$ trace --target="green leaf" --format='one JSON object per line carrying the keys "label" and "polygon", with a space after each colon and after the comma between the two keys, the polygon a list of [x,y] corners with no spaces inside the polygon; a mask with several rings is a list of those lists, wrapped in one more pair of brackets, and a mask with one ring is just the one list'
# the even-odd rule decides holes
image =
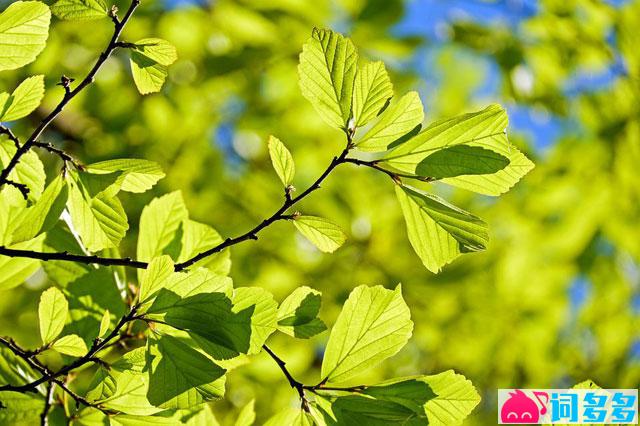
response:
{"label": "green leaf", "polygon": [[75,179],[69,179],[69,197],[67,205],[72,220],[73,226],[80,237],[86,249],[92,252],[98,251],[106,248],[117,247],[129,228],[126,214],[120,201],[106,189],[94,196],[95,189],[86,185],[87,180]]}
{"label": "green leaf", "polygon": [[498,195],[507,191],[533,168],[533,163],[508,142],[505,131],[508,124],[507,114],[500,105],[491,105],[483,110],[436,122],[431,125],[425,130],[388,153],[385,158],[381,160],[400,172],[421,175],[430,173],[423,164],[429,161],[428,157],[435,154],[442,149],[465,145],[490,150],[508,159],[510,164],[499,171],[488,174],[473,174],[451,177],[447,177],[441,180],[451,185],[488,195]]}
{"label": "green leaf", "polygon": [[141,272],[141,278],[139,296],[140,303],[146,303],[155,296],[160,289],[166,287],[170,279],[174,273],[174,263],[169,256],[164,255],[151,260],[147,269]]}
{"label": "green leaf", "polygon": [[356,147],[362,151],[370,151],[374,152],[385,151],[390,148],[393,143],[420,125],[424,118],[423,107],[419,96],[417,92],[409,92],[384,111],[380,118],[365,134],[360,140],[356,142]]}
{"label": "green leaf", "polygon": [[455,373],[452,369],[439,374],[396,379],[365,389],[363,393],[374,398],[378,401],[385,401],[397,403],[412,410],[415,414],[421,418],[427,417],[429,425],[439,426],[460,425],[466,417],[470,414],[480,401],[480,397],[472,383],[463,376]]}
{"label": "green leaf", "polygon": [[355,121],[355,126],[360,127],[365,125],[379,114],[393,96],[393,87],[390,81],[388,74],[382,61],[366,63],[363,67],[359,67],[355,78],[353,100],[353,117]]}
{"label": "green leaf", "polygon": [[153,405],[164,408],[185,409],[215,399],[219,399],[224,395],[225,371],[204,355],[174,337],[166,335],[159,338],[150,338],[148,342],[148,368],[150,376],[148,398]]}
{"label": "green leaf", "polygon": [[508,158],[494,151],[477,146],[461,145],[444,148],[439,150],[430,155],[420,162],[416,168],[417,175],[437,179],[449,178],[464,175],[473,175],[494,174],[508,166],[510,162]]}
{"label": "green leaf", "polygon": [[351,115],[351,108],[353,89],[357,66],[357,52],[351,40],[344,38],[341,34],[326,30],[314,28],[312,35],[304,45],[298,68],[300,86],[302,93],[327,123],[338,128],[345,128]]}
{"label": "green leaf", "polygon": [[310,426],[314,425],[309,415],[300,409],[286,408],[275,415],[265,422],[263,426],[279,426],[283,425],[292,426]]}
{"label": "green leaf", "polygon": [[342,230],[336,225],[328,220],[320,217],[312,216],[296,216],[293,223],[297,230],[319,249],[324,252],[332,253],[346,241],[346,236]]}
{"label": "green leaf", "polygon": [[4,391],[0,393],[0,401],[2,401],[2,408],[0,408],[0,424],[5,425],[31,425],[40,423],[40,414],[43,411],[45,404],[44,398],[38,394],[32,394]]}
{"label": "green leaf", "polygon": [[40,333],[41,338],[44,345],[48,344],[57,338],[63,330],[68,314],[68,303],[63,293],[55,287],[51,287],[41,294],[38,310]]}
{"label": "green leaf", "polygon": [[218,422],[213,414],[209,405],[205,404],[196,407],[192,407],[187,410],[165,410],[150,416],[146,416],[123,414],[119,414],[109,417],[110,426],[134,426],[163,425],[172,426],[176,425],[197,426],[219,426]]}
{"label": "green leaf", "polygon": [[254,424],[256,416],[254,407],[255,403],[255,399],[253,399],[244,406],[234,424],[234,426],[250,426]]}
{"label": "green leaf", "polygon": [[114,159],[91,164],[84,168],[91,173],[110,173],[120,171],[124,173],[118,178],[117,182],[121,190],[136,193],[142,193],[150,189],[161,179],[166,175],[157,163],[148,160],[136,159]]}
{"label": "green leaf", "polygon": [[383,426],[392,425],[415,426],[429,424],[424,417],[420,418],[415,412],[399,403],[391,401],[379,400],[353,395],[336,398],[329,407],[321,407],[320,412],[323,416],[324,424],[332,426],[360,426],[364,425],[371,426]]}
{"label": "green leaf", "polygon": [[269,154],[275,171],[285,187],[289,186],[292,182],[295,174],[295,165],[291,154],[284,144],[277,138],[270,135],[268,144]]}
{"label": "green leaf", "polygon": [[[180,252],[177,262],[184,262],[202,252],[221,244],[223,240],[219,233],[213,228],[207,225],[189,219],[185,219],[182,224],[182,231]],[[222,251],[207,257],[195,263],[193,267],[205,267],[215,273],[224,275],[228,274],[231,266],[230,253],[228,249]]]}
{"label": "green leaf", "polygon": [[85,397],[91,401],[99,401],[104,400],[114,395],[117,390],[117,385],[116,381],[108,369],[101,365],[100,365],[88,387],[89,390]]}
{"label": "green leaf", "polygon": [[477,217],[448,203],[439,197],[405,186],[396,186],[396,194],[404,215],[409,239],[411,244],[427,269],[436,273],[445,265],[455,259],[462,253],[484,250],[489,240],[487,224]]}
{"label": "green leaf", "polygon": [[102,318],[100,322],[98,337],[101,338],[105,336],[109,330],[111,323],[111,316],[109,310],[107,309],[104,313]]}
{"label": "green leaf", "polygon": [[146,347],[142,347],[128,352],[110,366],[109,375],[115,382],[115,393],[108,397],[99,401],[101,406],[113,410],[133,415],[148,416],[159,412],[162,410],[152,405],[147,398],[147,393],[149,389],[149,375],[146,369]]}
{"label": "green leaf", "polygon": [[[35,202],[40,196],[44,189],[46,177],[43,165],[37,154],[33,151],[29,151],[21,157],[20,161],[9,175],[9,179],[27,185],[29,192],[29,200]],[[7,166],[13,156],[15,155],[16,149],[13,144],[5,143],[0,143],[0,163],[3,168]]]}
{"label": "green leaf", "polygon": [[164,40],[155,38],[147,38],[134,42],[135,46],[131,51],[131,60],[130,62],[134,81],[141,95],[159,91],[162,87],[168,74],[168,66],[177,60],[177,53],[175,47],[170,43]]}
{"label": "green leaf", "polygon": [[54,15],[61,19],[68,20],[94,20],[104,18],[108,16],[105,3],[101,0],[59,0],[50,8]]}
{"label": "green leaf", "polygon": [[137,253],[138,259],[144,261],[149,261],[153,258],[163,254],[163,251],[173,239],[179,227],[183,220],[187,219],[187,211],[183,201],[181,191],[176,191],[154,199],[143,209],[140,220],[140,230],[138,238]]}
{"label": "green leaf", "polygon": [[359,286],[352,291],[341,312],[331,332],[322,364],[321,372],[322,378],[332,383],[344,382],[373,367],[399,351],[406,343],[411,335],[413,327],[409,310],[402,297],[400,284],[393,290],[388,290],[380,286],[371,287]]}
{"label": "green leaf", "polygon": [[0,98],[3,102],[0,102],[0,121],[6,122],[18,120],[29,115],[39,106],[44,95],[44,75],[37,75],[25,79],[13,92],[10,96],[6,93],[0,93]]}
{"label": "green leaf", "polygon": [[44,3],[37,1],[15,1],[6,8],[0,15],[0,71],[17,69],[34,61],[38,54],[44,49],[48,35],[51,14],[48,7]]}
{"label": "green leaf", "polygon": [[247,312],[251,312],[251,335],[249,348],[247,354],[254,354],[260,352],[263,345],[269,336],[276,330],[277,322],[277,305],[271,293],[259,287],[242,287],[235,289],[233,297],[233,313]]}
{"label": "green leaf", "polygon": [[27,203],[22,194],[17,188],[6,184],[0,191],[0,216],[0,244],[6,246],[11,244],[15,240],[14,233],[20,229],[19,224],[27,210]]}
{"label": "green leaf", "polygon": [[323,321],[317,317],[321,306],[321,293],[306,286],[302,286],[297,288],[283,301],[278,309],[278,329],[284,333],[297,338],[309,338],[324,331],[327,328]]}
{"label": "green leaf", "polygon": [[63,354],[75,357],[80,357],[85,355],[88,350],[86,345],[83,339],[77,335],[71,334],[62,337],[55,342],[52,346],[53,349]]}
{"label": "green leaf", "polygon": [[[40,268],[40,261],[35,259],[19,258],[15,258],[4,256],[0,256],[0,290],[6,290],[17,286],[21,284]],[[44,239],[44,235],[31,240],[12,245],[8,248],[27,250],[38,251],[42,250],[42,243]]]}
{"label": "green leaf", "polygon": [[19,225],[14,232],[12,242],[18,242],[30,240],[36,236],[51,229],[60,218],[68,198],[68,190],[63,178],[58,175],[45,190],[42,195],[35,204],[28,208],[18,220]]}

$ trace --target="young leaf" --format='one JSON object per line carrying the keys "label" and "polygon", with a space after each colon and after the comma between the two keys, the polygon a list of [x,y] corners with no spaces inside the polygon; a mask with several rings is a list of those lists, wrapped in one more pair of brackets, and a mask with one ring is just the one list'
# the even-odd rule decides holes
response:
{"label": "young leaf", "polygon": [[75,334],[71,334],[62,337],[53,343],[52,348],[60,353],[71,356],[76,357],[80,357],[85,355],[88,350],[86,344],[82,338]]}
{"label": "young leaf", "polygon": [[164,255],[151,260],[146,270],[142,271],[139,294],[139,299],[140,303],[144,303],[153,298],[160,289],[166,286],[169,280],[172,276],[174,272],[174,263],[170,257],[166,255]]}
{"label": "young leaf", "polygon": [[154,199],[143,210],[140,219],[139,234],[138,238],[137,251],[138,258],[143,261],[149,261],[154,257],[161,255],[163,250],[173,239],[182,221],[187,219],[187,211],[180,191],[176,191]]}
{"label": "young leaf", "polygon": [[100,322],[100,324],[98,336],[100,338],[104,337],[107,333],[111,324],[111,316],[109,310],[107,309],[104,313]]}
{"label": "young leaf", "polygon": [[302,286],[297,288],[283,301],[278,309],[278,329],[284,333],[297,338],[309,338],[326,330],[326,326],[322,320],[317,317],[321,306],[321,293],[306,286]]}
{"label": "young leaf", "polygon": [[292,183],[295,173],[295,165],[291,154],[284,144],[277,138],[270,135],[268,145],[269,153],[274,169],[284,186],[286,187]]}
{"label": "young leaf", "polygon": [[142,193],[150,189],[161,179],[166,175],[157,163],[148,160],[138,159],[113,159],[95,163],[85,166],[85,170],[91,173],[99,174],[102,173],[123,172],[121,176],[118,178],[117,183],[121,190],[136,193]]}
{"label": "young leaf", "polygon": [[251,335],[249,345],[248,354],[254,354],[260,352],[264,343],[271,334],[276,330],[277,322],[277,305],[271,293],[259,287],[242,287],[235,289],[233,297],[233,313],[251,312]]}
{"label": "young leaf", "polygon": [[59,0],[50,8],[54,15],[61,19],[68,20],[94,20],[104,18],[108,16],[105,3],[101,0]]}
{"label": "young leaf", "polygon": [[320,217],[312,216],[297,216],[293,222],[298,231],[304,236],[320,250],[324,252],[332,253],[346,241],[346,236],[342,230],[336,225],[328,220]]}
{"label": "young leaf", "polygon": [[0,98],[4,101],[0,103],[0,121],[6,122],[18,120],[29,115],[39,106],[44,95],[44,75],[37,75],[25,79],[13,92],[10,96],[5,93],[0,94]]}
{"label": "young leaf", "polygon": [[150,338],[148,342],[148,369],[150,377],[147,397],[152,404],[161,408],[174,409],[185,409],[215,399],[219,399],[224,395],[225,371],[204,355],[174,337],[166,335],[159,338]]}
{"label": "young leaf", "polygon": [[428,157],[445,148],[465,145],[490,150],[509,160],[509,165],[494,173],[488,174],[470,173],[466,175],[451,177],[445,177],[442,181],[451,185],[488,195],[498,195],[507,191],[521,178],[533,168],[533,163],[508,142],[505,131],[508,123],[507,114],[500,105],[491,105],[483,110],[436,122],[422,132],[393,150],[382,160],[400,172],[429,176],[429,171],[424,164],[429,162]]}
{"label": "young leaf", "polygon": [[253,399],[244,406],[235,422],[234,426],[249,426],[253,425],[255,421],[256,415],[254,407],[255,403],[255,399]]}
{"label": "young leaf", "polygon": [[135,46],[131,50],[131,60],[130,62],[134,81],[141,95],[159,91],[162,87],[168,74],[168,66],[177,61],[177,53],[175,47],[170,43],[164,40],[155,38],[147,38],[134,42]]}
{"label": "young leaf", "polygon": [[351,115],[351,106],[357,63],[357,52],[351,40],[344,38],[341,34],[326,30],[314,28],[312,35],[304,45],[298,68],[300,86],[302,93],[311,103],[325,121],[329,124],[338,128],[345,128]]}
{"label": "young leaf", "polygon": [[100,365],[93,377],[91,382],[88,387],[89,390],[86,396],[90,401],[99,401],[104,400],[114,395],[117,389],[117,385],[116,381],[107,368],[101,365]]}
{"label": "young leaf", "polygon": [[51,287],[42,293],[38,308],[38,313],[40,330],[40,334],[43,345],[47,345],[53,341],[59,336],[63,329],[68,315],[68,303],[63,293],[55,287]]}
{"label": "young leaf", "polygon": [[366,389],[362,393],[381,401],[394,402],[410,409],[420,418],[428,420],[428,424],[436,426],[460,425],[466,417],[470,414],[480,401],[480,397],[472,383],[463,376],[455,373],[452,369],[442,373],[434,375],[394,379]]}
{"label": "young leaf", "polygon": [[370,151],[374,152],[385,151],[396,141],[404,136],[419,125],[420,125],[424,118],[423,107],[421,101],[417,92],[409,92],[384,111],[380,118],[366,134],[360,140],[356,142],[356,147],[362,151]]}
{"label": "young leaf", "polygon": [[48,7],[40,1],[14,1],[0,15],[0,71],[16,69],[34,61],[38,54],[44,49],[48,35],[51,14]]}
{"label": "young leaf", "polygon": [[378,61],[368,63],[362,67],[359,67],[355,78],[353,101],[353,117],[357,128],[365,125],[379,114],[393,95],[393,88],[383,62]]}
{"label": "young leaf", "polygon": [[67,205],[74,226],[87,250],[93,252],[112,247],[117,247],[129,228],[126,214],[122,205],[117,197],[109,195],[107,190],[92,197],[91,189],[84,185],[81,179],[69,179],[69,197]]}
{"label": "young leaf", "polygon": [[45,190],[42,195],[35,204],[28,208],[21,217],[17,219],[18,225],[13,234],[12,243],[30,240],[36,236],[51,229],[59,219],[64,209],[68,195],[68,190],[62,177],[58,175]]}
{"label": "young leaf", "polygon": [[411,244],[427,269],[435,273],[439,271],[441,267],[453,260],[462,253],[484,250],[488,242],[488,229],[487,224],[477,217],[448,203],[439,197],[405,186],[396,186],[396,194],[404,215],[409,239]]}
{"label": "young leaf", "polygon": [[409,309],[402,297],[400,284],[394,290],[388,290],[380,286],[371,287],[359,286],[352,291],[341,312],[331,332],[323,360],[321,371],[322,378],[333,384],[346,381],[397,353],[406,343],[411,335],[413,328]]}

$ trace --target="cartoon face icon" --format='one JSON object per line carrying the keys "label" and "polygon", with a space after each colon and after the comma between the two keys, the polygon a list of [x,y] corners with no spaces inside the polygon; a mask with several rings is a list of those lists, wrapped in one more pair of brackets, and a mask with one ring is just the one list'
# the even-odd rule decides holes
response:
{"label": "cartoon face icon", "polygon": [[503,405],[501,411],[501,422],[509,424],[524,424],[537,423],[539,420],[540,414],[546,414],[546,408],[540,399],[540,396],[544,396],[548,399],[548,395],[543,392],[535,392],[536,399],[538,400],[543,407],[541,411],[535,401],[527,396],[521,391],[521,390],[517,390],[514,392],[510,392],[510,397]]}

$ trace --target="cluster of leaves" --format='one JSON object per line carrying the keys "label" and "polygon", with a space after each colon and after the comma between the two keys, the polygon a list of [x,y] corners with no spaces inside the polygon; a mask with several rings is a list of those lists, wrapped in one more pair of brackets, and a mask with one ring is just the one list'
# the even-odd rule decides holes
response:
{"label": "cluster of leaves", "polygon": [[[489,237],[486,223],[422,188],[405,185],[405,180],[415,180],[419,185],[437,181],[489,195],[498,195],[508,190],[533,167],[531,162],[506,140],[507,113],[498,106],[435,123],[422,130],[423,108],[417,93],[411,91],[396,101],[388,74],[381,62],[360,63],[353,42],[332,31],[315,29],[300,55],[299,73],[302,92],[328,124],[345,132],[346,147],[314,184],[294,198],[295,167],[291,153],[275,136],[269,140],[269,150],[275,171],[285,187],[285,202],[275,214],[241,237],[223,239],[211,226],[191,220],[179,190],[152,200],[141,213],[136,259],[122,258],[119,247],[130,225],[118,193],[142,193],[153,187],[165,174],[157,164],[147,160],[117,159],[65,169],[47,185],[44,166],[31,149],[46,123],[24,145],[4,126],[13,143],[0,144],[0,163],[9,172],[0,193],[0,290],[20,285],[41,266],[57,286],[43,292],[38,310],[42,347],[27,352],[9,340],[3,340],[0,376],[0,420],[27,421],[51,409],[53,388],[71,396],[82,408],[62,402],[64,413],[79,424],[133,424],[151,419],[158,423],[214,423],[213,416],[206,402],[224,397],[226,373],[264,349],[273,357],[301,399],[301,410],[286,410],[270,420],[270,424],[459,424],[479,402],[479,396],[469,381],[452,371],[434,375],[399,378],[373,385],[348,386],[359,375],[397,353],[407,342],[414,327],[399,288],[359,286],[351,293],[331,331],[322,362],[321,379],[317,385],[304,385],[293,378],[282,361],[264,345],[276,330],[295,338],[309,338],[327,329],[320,317],[320,292],[304,286],[297,289],[279,305],[268,291],[257,287],[234,287],[228,275],[230,263],[228,246],[257,237],[257,232],[276,221],[287,220],[322,252],[333,252],[345,242],[347,236],[336,224],[322,217],[285,212],[312,192],[338,165],[348,163],[369,167],[392,178],[412,246],[428,270],[436,272],[462,253],[485,249]],[[52,5],[53,14],[63,19],[85,20],[111,17],[117,29],[101,64],[116,47],[130,50],[133,80],[142,94],[159,91],[176,56],[175,48],[163,40],[148,38],[130,44],[117,39],[138,2],[134,0],[123,22],[99,0],[61,0]],[[8,7],[0,17],[0,69],[16,69],[34,60],[46,44],[50,14],[43,2],[17,2]],[[42,75],[26,79],[12,94],[2,93],[2,122],[23,118],[39,106],[45,89]],[[79,396],[59,379],[88,364],[98,366],[89,389]],[[37,358],[53,351],[64,356],[65,365],[54,372]],[[123,354],[113,350],[123,338],[136,341],[138,348]],[[92,74],[74,90],[64,78],[65,102],[92,80]],[[348,157],[353,150],[373,153],[374,157]],[[136,280],[117,265],[138,268]]]}

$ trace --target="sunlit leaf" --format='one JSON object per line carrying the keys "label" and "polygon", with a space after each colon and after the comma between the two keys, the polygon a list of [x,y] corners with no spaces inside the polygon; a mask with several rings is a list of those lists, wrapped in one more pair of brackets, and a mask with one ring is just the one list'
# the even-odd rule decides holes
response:
{"label": "sunlit leaf", "polygon": [[[182,234],[180,251],[177,262],[183,262],[188,260],[197,255],[222,243],[223,239],[217,231],[209,226],[189,219],[185,219],[182,224]],[[231,266],[230,254],[228,249],[226,249],[205,258],[195,263],[192,268],[201,266],[205,267],[215,273],[224,275],[228,274]]]}
{"label": "sunlit leaf", "polygon": [[297,216],[293,222],[298,231],[303,235],[321,251],[331,253],[341,246],[346,240],[346,236],[340,228],[329,220],[320,217],[312,216]]}
{"label": "sunlit leaf", "polygon": [[68,303],[63,293],[55,287],[51,287],[41,294],[38,310],[38,314],[41,340],[44,345],[48,344],[59,336],[63,329],[67,318],[68,310]]}
{"label": "sunlit leaf", "polygon": [[384,111],[380,118],[365,134],[360,140],[356,141],[356,147],[362,151],[374,151],[372,152],[386,151],[393,143],[407,134],[421,124],[424,118],[423,107],[419,96],[417,92],[409,92]]}
{"label": "sunlit leaf", "polygon": [[167,285],[169,280],[174,273],[174,264],[172,260],[169,256],[164,255],[153,259],[149,262],[149,266],[141,274],[141,278],[139,294],[139,299],[140,303],[144,303],[156,295],[159,290]]}
{"label": "sunlit leaf", "polygon": [[160,166],[156,163],[152,161],[140,159],[113,159],[91,164],[84,167],[88,172],[95,173],[109,173],[119,171],[123,172],[117,182],[121,190],[136,193],[141,193],[150,189],[161,179],[165,176]]}
{"label": "sunlit leaf", "polygon": [[137,41],[131,49],[131,58],[130,62],[134,81],[140,93],[143,94],[158,92],[162,87],[168,74],[168,66],[172,64],[177,59],[177,55],[175,47],[165,40],[153,38],[148,38]]}
{"label": "sunlit leaf", "polygon": [[37,56],[44,48],[47,39],[51,14],[49,9],[44,3],[37,1],[14,1],[0,15],[0,71],[16,69],[34,61]]}
{"label": "sunlit leaf", "polygon": [[111,316],[109,310],[107,309],[104,313],[100,322],[100,325],[98,335],[101,338],[105,336],[109,330],[111,323]]}
{"label": "sunlit leaf", "polygon": [[357,127],[366,125],[369,121],[377,116],[393,95],[393,88],[383,62],[379,61],[368,63],[358,69],[355,79],[353,99],[353,117]]}
{"label": "sunlit leaf", "polygon": [[59,0],[52,5],[51,10],[55,16],[61,19],[70,20],[92,20],[104,18],[108,16],[105,3],[101,0]]}
{"label": "sunlit leaf", "polygon": [[138,258],[143,261],[149,261],[154,257],[161,255],[163,250],[172,240],[182,221],[187,218],[187,211],[180,191],[176,191],[155,199],[150,202],[143,210],[140,219],[140,229],[138,238],[137,253]]}
{"label": "sunlit leaf", "polygon": [[11,95],[4,93],[0,93],[0,120],[5,122],[18,120],[29,115],[39,106],[44,95],[44,75],[37,75],[26,79],[15,89]]}
{"label": "sunlit leaf", "polygon": [[86,345],[83,339],[77,335],[71,334],[62,337],[53,343],[52,348],[53,349],[63,354],[75,357],[80,357],[85,355],[88,350]]}
{"label": "sunlit leaf", "polygon": [[148,368],[150,376],[148,398],[151,403],[159,407],[181,409],[188,408],[214,399],[218,399],[224,395],[224,377],[225,371],[204,355],[174,337],[168,336],[149,339],[148,353],[149,355]]}
{"label": "sunlit leaf", "polygon": [[37,424],[40,422],[40,414],[43,410],[45,405],[45,401],[42,395],[30,393],[22,393],[5,391],[0,393],[0,399],[2,402],[2,407],[0,410],[0,424],[6,425]]}
{"label": "sunlit leaf", "polygon": [[[36,201],[40,196],[44,189],[46,177],[43,165],[37,154],[33,151],[29,151],[21,157],[20,161],[8,176],[10,180],[27,185],[29,192],[29,201]],[[0,163],[3,168],[7,166],[11,158],[15,155],[16,149],[14,145],[9,143],[0,143]]]}
{"label": "sunlit leaf", "polygon": [[30,240],[36,236],[51,229],[60,217],[67,201],[68,194],[68,190],[63,178],[59,176],[50,183],[36,203],[27,209],[21,217],[17,219],[18,225],[13,233],[12,243]]}
{"label": "sunlit leaf", "polygon": [[322,332],[327,328],[323,321],[317,317],[321,306],[321,293],[306,286],[302,286],[295,289],[281,304],[278,309],[278,329],[283,332],[289,335],[300,338],[308,338]]}
{"label": "sunlit leaf", "polygon": [[345,303],[331,332],[323,360],[321,372],[322,377],[331,383],[344,382],[373,367],[398,352],[406,343],[411,335],[413,327],[409,310],[402,297],[400,284],[393,290],[388,290],[380,286],[371,287],[361,286],[354,289]]}
{"label": "sunlit leaf", "polygon": [[239,415],[234,424],[234,426],[249,426],[253,425],[255,421],[256,415],[254,407],[255,403],[255,399],[253,399],[243,407]]}
{"label": "sunlit leaf", "polygon": [[270,135],[268,144],[269,154],[275,171],[285,187],[292,183],[295,173],[295,165],[291,154],[284,144],[277,138]]}
{"label": "sunlit leaf", "polygon": [[[0,256],[0,290],[6,290],[20,285],[32,275],[40,266],[40,261],[34,259],[4,256]],[[42,249],[42,245],[44,238],[44,234],[31,240],[12,245],[8,248],[27,250],[33,250],[37,251]]]}
{"label": "sunlit leaf", "polygon": [[357,52],[352,41],[333,31],[314,28],[312,35],[304,45],[300,58],[298,69],[302,94],[307,98],[325,121],[332,126],[339,128],[345,128],[351,115],[351,107],[354,81],[357,67]]}

